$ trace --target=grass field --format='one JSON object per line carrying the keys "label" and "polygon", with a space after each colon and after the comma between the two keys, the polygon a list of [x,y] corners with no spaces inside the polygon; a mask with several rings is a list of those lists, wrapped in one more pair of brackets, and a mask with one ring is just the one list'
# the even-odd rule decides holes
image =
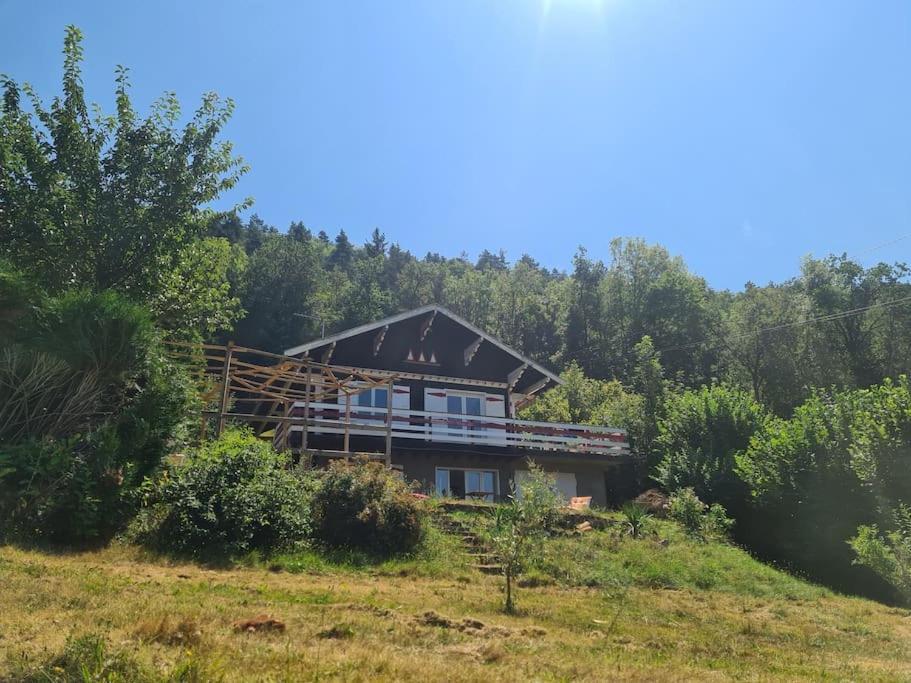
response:
{"label": "grass field", "polygon": [[[501,613],[501,579],[472,571],[455,541],[436,532],[418,557],[379,564],[306,552],[265,559],[253,557],[225,569],[170,562],[122,545],[89,553],[53,554],[0,546],[0,680],[81,680],[83,672],[102,680],[333,680],[512,681],[744,679],[911,680],[911,613],[861,599],[839,596],[762,565],[734,547],[689,541],[673,525],[661,524],[657,536],[641,540],[623,539],[610,530],[551,540],[518,596],[519,615]],[[285,631],[235,632],[232,624],[264,613],[284,623]]]}

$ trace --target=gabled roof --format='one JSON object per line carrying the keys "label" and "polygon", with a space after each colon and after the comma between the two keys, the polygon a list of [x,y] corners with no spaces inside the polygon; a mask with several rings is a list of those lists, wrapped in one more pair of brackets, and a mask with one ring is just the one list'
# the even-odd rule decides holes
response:
{"label": "gabled roof", "polygon": [[506,353],[512,356],[520,363],[539,372],[542,376],[556,384],[563,384],[563,380],[556,374],[510,347],[503,342],[482,330],[460,316],[440,305],[430,304],[376,321],[349,329],[327,337],[311,341],[285,350],[285,355],[292,356],[309,353],[340,341],[412,319],[416,317],[434,312],[438,315],[444,316]]}

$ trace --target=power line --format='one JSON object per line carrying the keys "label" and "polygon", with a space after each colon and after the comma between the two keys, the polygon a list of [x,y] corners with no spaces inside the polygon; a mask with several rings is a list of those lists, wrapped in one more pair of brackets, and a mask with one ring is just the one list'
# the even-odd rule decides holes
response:
{"label": "power line", "polygon": [[849,253],[851,258],[855,258],[880,249],[884,247],[893,245],[906,239],[911,238],[911,233],[907,233],[885,242],[869,247],[857,252]]}
{"label": "power line", "polygon": [[[877,308],[885,308],[904,303],[911,302],[911,295],[886,302],[881,302],[862,307],[808,319],[781,324],[747,332],[727,336],[728,340],[732,340],[756,336],[769,332],[803,325],[837,320],[853,316]],[[700,341],[672,346],[656,350],[656,352],[663,352],[695,348],[714,340],[707,338]]]}

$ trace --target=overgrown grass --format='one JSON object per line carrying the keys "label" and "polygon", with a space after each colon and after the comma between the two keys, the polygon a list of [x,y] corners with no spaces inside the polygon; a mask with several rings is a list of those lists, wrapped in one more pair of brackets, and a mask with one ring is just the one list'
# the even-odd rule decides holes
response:
{"label": "overgrown grass", "polygon": [[465,575],[469,567],[461,545],[456,539],[429,526],[419,548],[411,554],[390,558],[377,557],[358,551],[311,548],[264,557],[257,553],[252,553],[239,560],[239,564],[249,567],[267,568],[273,571],[285,571],[295,574],[307,573],[335,575],[356,572],[382,576],[386,575],[457,578]]}
{"label": "overgrown grass", "polygon": [[[518,593],[519,615],[502,614],[502,579],[468,570],[456,539],[432,531],[425,546],[411,557],[391,560],[308,551],[267,558],[251,556],[229,569],[155,558],[128,546],[68,555],[0,546],[0,680],[68,681],[86,665],[92,680],[330,680],[567,681],[704,679],[709,678],[880,680],[911,680],[911,613],[860,599],[840,596],[760,564],[735,547],[689,540],[670,523],[660,522],[654,534],[638,540],[624,537],[614,528],[546,540],[543,557]],[[265,614],[284,623],[285,631],[258,633],[236,632],[233,623]],[[484,524],[485,515],[474,515],[473,523]]]}
{"label": "overgrown grass", "polygon": [[775,597],[787,599],[813,599],[827,595],[829,591],[758,562],[741,549],[719,542],[700,542],[689,539],[674,523],[652,520],[653,531],[638,539],[614,530],[589,532],[578,537],[554,537],[545,542],[541,558],[535,564],[535,569],[565,586],[638,586],[656,588],[718,591],[754,597]]}

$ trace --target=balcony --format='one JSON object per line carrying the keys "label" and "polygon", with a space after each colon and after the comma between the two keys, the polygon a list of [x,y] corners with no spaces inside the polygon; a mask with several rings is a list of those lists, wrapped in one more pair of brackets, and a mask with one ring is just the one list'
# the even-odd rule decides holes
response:
{"label": "balcony", "polygon": [[350,437],[372,436],[389,441],[404,440],[549,452],[611,456],[630,455],[626,431],[614,428],[583,425],[542,422],[505,418],[385,408],[352,407],[347,415],[344,407],[336,403],[312,403],[296,402],[286,426],[292,434],[304,432],[305,425],[309,435],[342,435],[345,445],[342,450],[349,450],[347,445]]}

